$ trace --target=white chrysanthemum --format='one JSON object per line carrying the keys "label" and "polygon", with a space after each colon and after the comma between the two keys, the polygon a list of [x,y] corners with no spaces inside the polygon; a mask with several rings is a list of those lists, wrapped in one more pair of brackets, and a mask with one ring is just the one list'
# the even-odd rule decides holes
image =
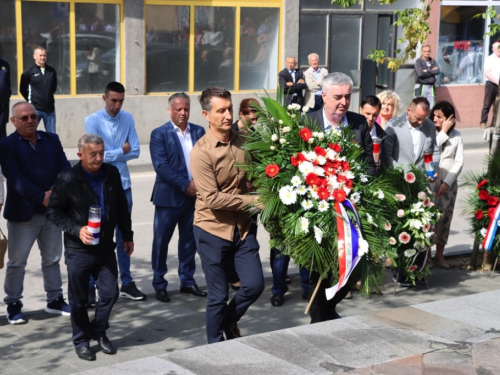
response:
{"label": "white chrysanthemum", "polygon": [[309,210],[314,207],[313,202],[310,200],[305,200],[301,202],[301,206],[305,209],[303,210]]}
{"label": "white chrysanthemum", "polygon": [[316,166],[313,173],[314,173],[319,176],[324,176],[325,172],[324,169],[318,166]]}
{"label": "white chrysanthemum", "polygon": [[345,186],[344,186],[341,188],[345,191],[346,195],[349,195],[351,191],[351,189]]}
{"label": "white chrysanthemum", "polygon": [[422,222],[420,220],[416,219],[410,219],[409,221],[408,219],[409,226],[410,228],[414,228],[418,230],[420,230],[423,226]]}
{"label": "white chrysanthemum", "polygon": [[322,212],[326,212],[329,208],[329,204],[325,201],[323,200],[318,203],[318,211]]}
{"label": "white chrysanthemum", "polygon": [[360,194],[359,192],[355,192],[350,195],[350,200],[355,204],[359,202],[360,200]]}
{"label": "white chrysanthemum", "polygon": [[348,179],[351,180],[355,178],[355,177],[354,173],[350,170],[346,171],[344,171],[340,173]]}
{"label": "white chrysanthemum", "polygon": [[334,188],[334,189],[338,189],[340,187],[340,183],[337,181],[337,177],[335,175],[331,175],[327,177],[328,185]]}
{"label": "white chrysanthemum", "polygon": [[358,256],[360,257],[368,253],[369,247],[369,245],[367,241],[362,238],[359,238],[358,241]]}
{"label": "white chrysanthemum", "polygon": [[299,187],[301,185],[302,179],[298,176],[294,176],[293,178],[292,176],[291,182],[294,187]]}
{"label": "white chrysanthemum", "polygon": [[271,139],[274,143],[275,142],[279,139],[278,136],[279,135],[273,134],[272,133]]}
{"label": "white chrysanthemum", "polygon": [[306,113],[311,109],[307,106],[306,106],[302,107],[303,114],[304,113]]}
{"label": "white chrysanthemum", "polygon": [[300,225],[302,233],[309,233],[309,219],[305,218],[306,217],[301,217],[299,220]]}
{"label": "white chrysanthemum", "polygon": [[320,244],[321,244],[323,237],[323,232],[316,226],[313,227],[314,231],[315,238],[319,245]]}
{"label": "white chrysanthemum", "polygon": [[424,192],[422,191],[418,193],[418,198],[423,201],[424,200],[427,198],[427,194]]}
{"label": "white chrysanthemum", "polygon": [[301,185],[297,187],[296,193],[301,196],[305,195],[307,192],[308,191],[306,186],[305,185]]}
{"label": "white chrysanthemum", "polygon": [[307,160],[311,162],[315,161],[317,157],[317,154],[313,151],[303,151],[302,153],[306,159]]}
{"label": "white chrysanthemum", "polygon": [[279,140],[280,144],[285,144],[286,143],[286,139],[282,138]]}
{"label": "white chrysanthemum", "polygon": [[275,150],[277,148],[274,146],[270,146],[270,147],[271,150]]}
{"label": "white chrysanthemum", "polygon": [[319,132],[317,137],[319,140],[323,140],[324,138],[325,137],[323,132]]}
{"label": "white chrysanthemum", "polygon": [[309,186],[307,189],[311,198],[316,199],[317,199],[318,201],[319,197],[317,193],[313,188]]}
{"label": "white chrysanthemum", "polygon": [[279,194],[279,196],[284,205],[290,205],[295,203],[297,199],[297,195],[296,193],[291,186],[284,186],[280,189]]}
{"label": "white chrysanthemum", "polygon": [[336,159],[337,157],[337,153],[333,150],[329,148],[327,148],[326,156],[328,159],[332,161]]}
{"label": "white chrysanthemum", "polygon": [[317,160],[316,158],[318,165],[324,165],[326,162],[327,161],[325,157],[321,156],[317,156]]}
{"label": "white chrysanthemum", "polygon": [[315,168],[315,167],[312,163],[307,161],[303,161],[298,167],[299,171],[301,172],[303,176],[307,176],[309,173],[313,173]]}
{"label": "white chrysanthemum", "polygon": [[368,182],[368,179],[366,175],[364,174],[360,174],[360,180],[363,184],[364,183]]}
{"label": "white chrysanthemum", "polygon": [[290,132],[291,130],[291,128],[287,126],[286,128],[285,126],[282,130],[283,134],[284,132],[285,134]]}
{"label": "white chrysanthemum", "polygon": [[411,257],[413,256],[418,252],[414,249],[409,249],[404,252],[404,255],[407,257]]}

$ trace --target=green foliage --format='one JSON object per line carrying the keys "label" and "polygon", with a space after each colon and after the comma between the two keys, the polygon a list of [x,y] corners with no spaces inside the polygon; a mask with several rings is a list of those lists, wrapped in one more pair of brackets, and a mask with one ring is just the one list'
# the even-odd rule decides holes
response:
{"label": "green foliage", "polygon": [[[486,11],[487,12],[483,13],[477,14],[473,16],[473,19],[482,18],[486,20],[488,19],[488,17],[492,20],[499,17],[496,10],[491,6],[489,6]],[[499,24],[492,22],[488,25],[489,31],[484,34],[484,37],[489,36],[494,36],[500,33],[500,24]]]}

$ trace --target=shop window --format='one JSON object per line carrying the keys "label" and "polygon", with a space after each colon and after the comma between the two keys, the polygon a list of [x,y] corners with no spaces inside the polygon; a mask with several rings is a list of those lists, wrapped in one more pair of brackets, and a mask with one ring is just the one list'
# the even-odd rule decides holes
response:
{"label": "shop window", "polygon": [[438,63],[441,70],[441,84],[474,84],[483,82],[483,68],[484,54],[488,55],[488,51],[484,50],[484,40],[483,35],[485,31],[485,20],[482,18],[471,18],[475,15],[486,11],[486,7],[474,6],[441,6],[439,44],[437,55]]}
{"label": "shop window", "polygon": [[299,62],[301,66],[308,66],[308,55],[312,53],[318,54],[321,66],[328,66],[327,53],[328,18],[328,15],[308,14],[301,14],[299,30],[301,29],[299,47]]}
{"label": "shop window", "polygon": [[330,66],[331,72],[341,72],[350,76],[353,80],[355,88],[360,86],[360,51],[361,29],[361,19],[359,16],[349,17],[338,17],[332,16],[332,27],[330,37]]}
{"label": "shop window", "polygon": [[[146,86],[147,92],[177,92],[189,90],[189,50],[190,10],[190,6],[164,6],[148,5],[146,8]],[[199,39],[197,34],[195,40]]]}
{"label": "shop window", "polygon": [[2,10],[0,13],[0,56],[9,63],[12,94],[16,95],[18,91],[18,83],[17,60],[16,42],[17,38],[15,20],[15,1],[13,0],[2,1]]}
{"label": "shop window", "polygon": [[279,9],[273,8],[241,8],[241,14],[240,37],[240,90],[276,89],[278,66],[278,37]]}
{"label": "shop window", "polygon": [[[75,32],[76,50],[76,84],[77,94],[85,94],[102,93],[109,81],[120,81],[120,10],[119,5],[109,4],[86,4],[76,3],[75,8],[75,14],[76,28]],[[67,43],[66,37],[63,37],[63,44]]]}

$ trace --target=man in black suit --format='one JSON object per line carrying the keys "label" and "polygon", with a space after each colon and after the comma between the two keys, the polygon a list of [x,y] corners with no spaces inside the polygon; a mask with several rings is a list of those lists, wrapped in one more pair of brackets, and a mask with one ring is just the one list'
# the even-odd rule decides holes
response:
{"label": "man in black suit", "polygon": [[[376,167],[373,157],[373,146],[369,128],[365,117],[356,113],[348,111],[350,104],[353,81],[349,76],[339,72],[334,72],[326,76],[323,80],[323,90],[322,95],[324,104],[322,109],[309,114],[309,118],[317,124],[319,128],[326,132],[342,126],[350,126],[353,133],[354,141],[359,144],[364,151],[361,157],[368,166],[368,172],[374,176]],[[342,318],[336,311],[336,305],[343,300],[350,290],[349,284],[347,284],[339,290],[331,300],[326,299],[325,289],[332,286],[332,277],[320,280],[318,272],[312,272],[310,282],[309,290],[311,294],[316,287],[317,282],[321,282],[320,288],[310,308],[311,323],[313,323]]]}
{"label": "man in black suit", "polygon": [[282,70],[279,74],[279,84],[284,95],[287,105],[294,103],[296,103],[303,107],[304,101],[303,94],[303,90],[308,88],[305,82],[305,77],[303,72],[299,69],[295,69],[297,63],[294,57],[286,57],[286,68]]}
{"label": "man in black suit", "polygon": [[[383,155],[383,145],[385,138],[387,134],[382,128],[376,121],[377,118],[381,110],[381,101],[377,96],[373,95],[367,95],[361,102],[359,112],[362,115],[366,118],[372,140],[375,138],[379,138],[381,140],[380,147],[380,157],[384,156]],[[378,168],[383,161],[384,160],[380,159],[377,166]]]}

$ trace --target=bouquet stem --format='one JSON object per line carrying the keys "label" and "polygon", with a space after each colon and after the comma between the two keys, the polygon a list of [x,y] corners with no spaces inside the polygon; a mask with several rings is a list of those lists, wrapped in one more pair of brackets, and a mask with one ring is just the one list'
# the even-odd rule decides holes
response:
{"label": "bouquet stem", "polygon": [[309,301],[305,311],[304,313],[305,315],[309,314],[309,311],[316,296],[322,281],[322,280],[320,277],[319,280],[317,282],[316,286],[312,295]]}

